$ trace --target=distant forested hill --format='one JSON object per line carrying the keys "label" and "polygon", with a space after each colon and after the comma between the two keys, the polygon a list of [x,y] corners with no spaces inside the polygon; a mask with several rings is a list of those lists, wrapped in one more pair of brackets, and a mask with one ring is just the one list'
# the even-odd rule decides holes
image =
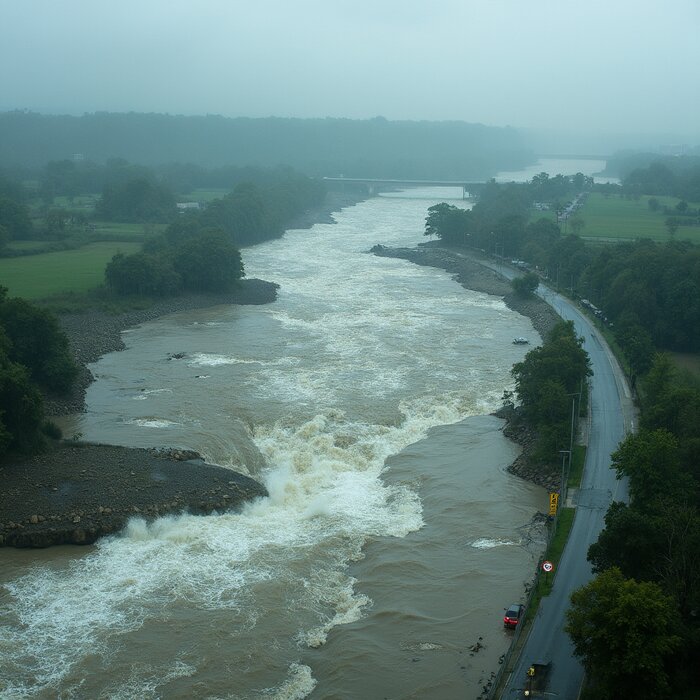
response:
{"label": "distant forested hill", "polygon": [[225,165],[292,166],[310,176],[383,177],[402,178],[481,179],[493,176],[498,170],[518,168],[535,160],[517,130],[458,122],[432,122],[388,121],[380,117],[368,120],[265,118],[261,119],[128,113],[98,113],[79,116],[57,116],[16,111],[0,113],[0,166],[41,167],[48,162],[71,159],[76,153],[95,163],[118,157],[144,165],[185,162],[212,168]]}

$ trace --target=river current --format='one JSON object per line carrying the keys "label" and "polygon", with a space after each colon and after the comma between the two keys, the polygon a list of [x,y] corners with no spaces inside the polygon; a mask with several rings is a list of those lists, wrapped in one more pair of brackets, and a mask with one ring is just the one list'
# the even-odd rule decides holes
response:
{"label": "river current", "polygon": [[510,641],[500,622],[503,608],[521,599],[543,544],[532,516],[545,509],[546,493],[504,471],[518,450],[500,434],[501,421],[489,415],[511,384],[510,369],[527,351],[511,342],[514,335],[538,340],[529,320],[510,311],[499,298],[465,290],[442,271],[367,253],[373,245],[410,246],[422,241],[427,208],[440,200],[466,207],[453,190],[429,189],[375,197],[334,215],[338,223],[316,225],[244,251],[246,274],[281,284],[277,302],[259,307],[222,307],[170,316],[126,332],[124,352],[108,354],[92,367],[97,381],[89,388],[86,414],[74,418],[73,426],[85,439],[137,446],[180,446],[198,450],[210,461],[248,473],[264,482],[271,494],[234,514],[167,517],[148,524],[135,518],[122,533],[86,548],[55,548],[44,551],[3,551],[0,579],[0,698],[476,698]]}

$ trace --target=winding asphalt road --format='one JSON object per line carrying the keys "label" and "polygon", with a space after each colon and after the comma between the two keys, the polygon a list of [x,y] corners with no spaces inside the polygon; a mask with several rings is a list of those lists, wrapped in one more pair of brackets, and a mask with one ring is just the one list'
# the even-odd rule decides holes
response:
{"label": "winding asphalt road", "polygon": [[[583,668],[573,654],[573,646],[563,627],[571,593],[592,579],[591,567],[586,558],[588,547],[596,541],[604,523],[604,516],[612,500],[629,500],[626,481],[618,481],[612,468],[610,456],[628,432],[635,430],[636,415],[631,395],[623,374],[604,340],[593,325],[571,302],[540,284],[538,292],[565,320],[573,320],[577,334],[584,338],[584,346],[589,355],[594,374],[591,380],[587,455],[581,487],[573,497],[576,513],[569,539],[558,566],[551,594],[542,601],[517,663],[501,694],[502,699],[522,697],[527,668],[535,661],[551,662],[551,670],[546,690],[546,697],[574,700],[578,697],[584,676]],[[506,266],[493,263],[485,263],[508,278],[522,274]]]}

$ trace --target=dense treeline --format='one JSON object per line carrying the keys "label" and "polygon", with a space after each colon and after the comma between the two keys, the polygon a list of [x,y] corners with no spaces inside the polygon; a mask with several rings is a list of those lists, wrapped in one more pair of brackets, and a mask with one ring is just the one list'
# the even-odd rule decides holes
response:
{"label": "dense treeline", "polygon": [[[602,248],[590,255],[586,265],[574,281],[575,289],[595,300],[611,321],[620,326],[636,325],[649,335],[654,345],[659,348],[691,352],[700,352],[700,248],[687,242],[669,242],[663,245],[645,240],[630,244],[626,243]],[[624,351],[630,350],[630,357],[634,362],[632,343],[620,336]]]}
{"label": "dense treeline", "polygon": [[286,164],[311,176],[339,175],[364,177],[485,179],[500,170],[517,169],[535,160],[518,133],[512,128],[499,128],[461,122],[391,122],[380,117],[368,120],[333,119],[241,118],[234,119],[217,116],[177,116],[161,114],[136,114],[97,113],[80,116],[54,116],[16,111],[0,113],[0,162],[39,167],[50,161],[62,161],[77,153],[94,162],[103,162],[111,158],[121,158],[151,166],[174,162],[192,163],[209,168],[250,165],[269,167]]}
{"label": "dense treeline", "polygon": [[238,247],[254,244],[280,235],[296,216],[312,205],[321,203],[326,192],[320,183],[286,169],[277,171],[277,178],[268,178],[266,190],[251,183],[241,183],[229,194],[212,202],[203,210],[179,215],[163,234],[149,239],[144,245],[142,252],[127,256],[120,254],[114,257],[105,272],[106,285],[119,295],[133,294],[155,296],[169,295],[182,291],[226,291],[232,289],[245,272]]}
{"label": "dense treeline", "polygon": [[169,222],[176,216],[176,204],[174,195],[168,188],[145,177],[140,177],[120,183],[110,184],[105,186],[96,207],[96,216],[102,220],[133,223],[156,222]]}
{"label": "dense treeline", "polygon": [[108,288],[120,295],[166,296],[184,291],[205,292],[218,292],[231,290],[245,273],[240,253],[229,237],[220,229],[201,228],[194,222],[191,228],[176,224],[170,226],[162,238],[155,241],[144,251],[130,255],[117,254],[107,266],[105,272],[105,280]]}
{"label": "dense treeline", "polygon": [[526,244],[549,250],[552,238],[560,236],[559,227],[548,221],[528,230],[527,225],[534,204],[546,203],[549,208],[559,211],[564,209],[568,200],[572,199],[576,194],[591,191],[594,186],[592,179],[581,174],[569,177],[559,175],[551,177],[546,173],[541,173],[528,183],[499,184],[492,180],[481,190],[478,201],[470,211],[443,203],[430,208],[425,231],[426,235],[436,235],[448,244],[464,244],[503,256],[516,257],[521,254]]}
{"label": "dense treeline", "polygon": [[670,155],[647,152],[618,152],[607,158],[604,174],[618,177],[622,182],[635,170],[648,168],[652,163],[660,163],[675,173],[681,173],[690,169],[700,166],[700,145],[681,155]]}
{"label": "dense treeline", "polygon": [[523,420],[536,434],[536,444],[531,457],[539,463],[552,466],[557,464],[560,458],[559,451],[571,449],[572,427],[572,400],[575,395],[580,399],[584,381],[591,373],[588,355],[582,346],[583,339],[576,337],[572,321],[561,321],[551,332],[542,345],[528,352],[523,361],[513,367],[512,374],[515,380],[515,389],[520,404],[515,420]]}
{"label": "dense treeline", "polygon": [[32,305],[20,298],[8,298],[6,289],[0,286],[0,460],[10,453],[28,453],[40,449],[43,443],[43,431],[50,431],[44,421],[42,392],[60,394],[70,390],[77,371],[69,350],[66,337],[60,330],[54,317],[46,311]]}
{"label": "dense treeline", "polygon": [[583,657],[596,698],[638,697],[643,698],[696,697],[688,689],[696,687],[695,664],[700,655],[700,415],[700,381],[678,371],[666,355],[657,354],[643,383],[642,430],[629,436],[612,456],[619,477],[628,477],[631,503],[614,502],[606,513],[604,530],[587,554],[598,577],[574,595],[568,628],[578,653]]}
{"label": "dense treeline", "polygon": [[[302,212],[323,202],[326,192],[322,181],[309,178],[285,166],[272,169],[227,167],[211,172],[195,166],[179,165],[156,170],[118,160],[112,160],[103,165],[80,161],[53,162],[34,174],[36,187],[30,192],[19,182],[8,177],[0,177],[0,255],[6,256],[38,253],[77,247],[96,237],[90,233],[92,220],[150,224],[174,222],[193,218],[178,212],[175,198],[185,193],[171,187],[170,181],[177,181],[184,187],[208,187],[234,190],[230,194],[209,203],[207,209],[194,215],[201,228],[221,228],[237,246],[249,245],[277,236]],[[53,204],[56,196],[65,197],[70,203],[76,196],[94,193],[94,213],[69,204],[59,208]],[[28,249],[7,247],[12,240],[39,240],[47,242],[45,246]]]}
{"label": "dense treeline", "polygon": [[[690,162],[685,162],[686,167],[682,169],[673,169],[663,162],[655,161],[647,167],[634,169],[623,179],[623,188],[625,192],[631,194],[666,195],[678,197],[682,200],[696,202],[700,201],[700,158],[695,158]],[[680,209],[678,213],[683,213]]]}
{"label": "dense treeline", "polygon": [[[430,208],[426,223],[425,235],[436,235],[450,245],[469,245],[500,256],[524,261],[554,284],[592,302],[616,329],[618,339],[629,360],[633,377],[648,368],[654,348],[691,352],[700,352],[700,248],[688,242],[672,241],[662,244],[646,240],[599,247],[587,246],[577,234],[563,235],[559,226],[548,218],[530,220],[533,202],[552,201],[537,192],[543,183],[554,181],[559,200],[587,192],[578,190],[572,178],[545,178],[543,173],[538,183],[500,185],[490,182],[472,210],[468,211],[443,203]],[[576,228],[576,217],[570,220],[571,228]],[[592,187],[586,179],[582,181],[584,188]],[[561,189],[568,180],[568,191]],[[558,209],[560,205],[555,201],[551,206]]]}

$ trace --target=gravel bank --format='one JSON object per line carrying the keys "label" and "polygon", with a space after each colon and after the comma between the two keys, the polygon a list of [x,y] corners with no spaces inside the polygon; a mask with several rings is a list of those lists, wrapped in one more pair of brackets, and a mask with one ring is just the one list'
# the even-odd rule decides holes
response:
{"label": "gravel bank", "polygon": [[[79,367],[79,375],[71,396],[45,396],[46,415],[53,416],[82,412],[85,408],[84,402],[86,389],[94,378],[86,367],[107,353],[121,350],[125,348],[121,335],[124,330],[156,319],[169,314],[225,304],[266,304],[275,301],[278,287],[276,283],[253,278],[241,280],[239,288],[229,293],[215,294],[188,294],[161,300],[146,309],[114,314],[93,310],[88,312],[59,315],[58,320],[69,341],[75,360]],[[289,230],[308,228],[317,223],[335,223],[332,213],[355,204],[362,199],[355,194],[329,192],[323,205],[307,211],[290,224]]]}
{"label": "gravel bank", "polygon": [[[232,470],[204,463],[197,454],[166,449],[162,451],[81,443],[60,443],[45,453],[26,460],[0,465],[0,546],[43,547],[58,544],[90,544],[101,536],[119,531],[132,516],[152,519],[168,513],[212,513],[237,508],[245,501],[268,494],[261,484]],[[97,311],[61,315],[58,321],[67,336],[80,373],[74,392],[69,397],[46,397],[45,403],[48,416],[80,412],[85,409],[85,391],[94,378],[87,367],[106,353],[124,349],[121,333],[126,329],[173,313],[224,304],[265,304],[276,300],[278,284],[257,279],[244,279],[238,290],[225,294],[190,294],[162,300],[146,309],[114,314]],[[307,212],[289,225],[290,230],[310,227],[316,223],[335,223],[331,213],[362,200],[357,194],[329,193],[323,205]]]}
{"label": "gravel bank", "polygon": [[206,514],[236,509],[249,500],[267,495],[266,489],[253,479],[225,468],[206,464],[193,452],[173,450],[157,450],[77,443],[56,445],[54,449],[21,463],[0,467],[0,480],[4,486],[0,495],[0,545],[19,547],[44,547],[61,544],[91,544],[100,536],[120,531],[131,517],[150,519],[167,514],[184,512]]}
{"label": "gravel bank", "polygon": [[113,314],[95,310],[79,313],[63,314],[58,317],[59,323],[68,338],[73,355],[79,368],[79,375],[71,395],[58,397],[46,397],[45,406],[47,415],[51,416],[82,412],[84,408],[85,391],[94,378],[87,367],[105,354],[125,349],[121,333],[127,329],[172,313],[226,304],[264,304],[272,302],[276,299],[278,284],[257,279],[243,279],[238,290],[220,294],[190,294],[164,299],[145,309]]}

